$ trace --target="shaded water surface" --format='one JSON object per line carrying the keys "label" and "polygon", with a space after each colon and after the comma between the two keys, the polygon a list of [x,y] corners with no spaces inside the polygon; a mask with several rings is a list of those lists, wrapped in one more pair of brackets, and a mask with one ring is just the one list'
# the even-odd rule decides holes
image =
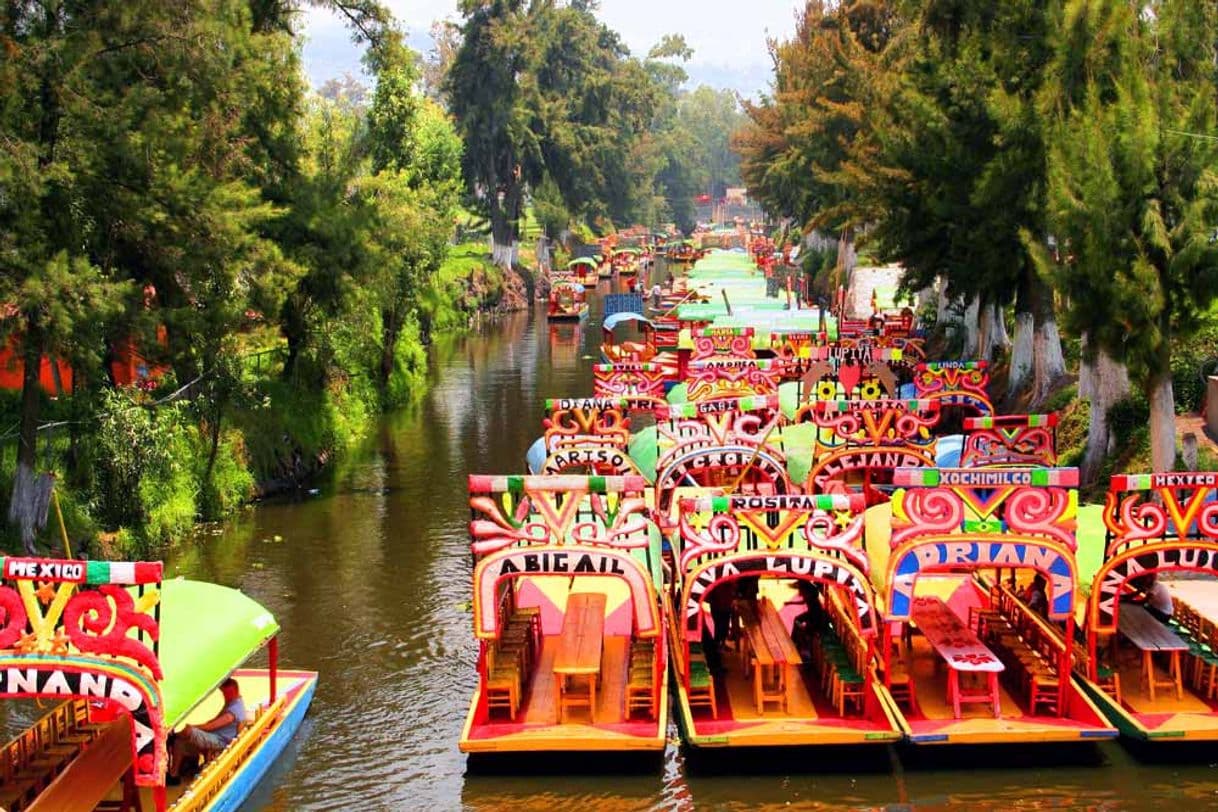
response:
{"label": "shaded water surface", "polygon": [[420,809],[521,810],[786,809],[1121,809],[1218,807],[1218,769],[1202,761],[1186,766],[1153,766],[1137,761],[1117,745],[1107,744],[1066,763],[1057,757],[1020,767],[1027,754],[996,752],[964,764],[959,753],[940,752],[939,766],[918,764],[897,751],[877,750],[868,757],[806,753],[787,763],[732,763],[692,772],[675,746],[670,746],[661,769],[640,775],[470,776],[456,745],[474,683],[476,650],[469,611],[471,564],[467,548],[465,478],[469,472],[520,472],[526,447],[539,435],[543,398],[590,394],[590,365],[600,340],[599,301],[593,298],[594,317],[583,325],[549,326],[540,312],[513,316],[467,336],[441,338],[433,349],[431,389],[417,405],[385,419],[361,453],[351,455],[315,497],[258,505],[222,528],[207,529],[172,557],[168,571],[240,587],[270,608],[281,622],[283,662],[319,670],[321,678],[310,716],[293,746],[249,804],[248,809]]}

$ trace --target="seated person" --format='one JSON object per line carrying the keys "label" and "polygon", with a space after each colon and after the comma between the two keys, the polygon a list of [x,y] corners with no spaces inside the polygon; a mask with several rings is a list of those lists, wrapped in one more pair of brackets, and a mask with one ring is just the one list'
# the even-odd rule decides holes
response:
{"label": "seated person", "polygon": [[1170,590],[1167,585],[1158,580],[1157,574],[1153,573],[1148,576],[1148,582],[1145,591],[1145,598],[1144,607],[1146,611],[1162,623],[1166,623],[1173,616],[1174,608]]}
{"label": "seated person", "polygon": [[1047,590],[1046,592],[1047,583],[1045,577],[1038,572],[1022,597],[1029,609],[1043,617],[1047,617],[1048,607]]}
{"label": "seated person", "polygon": [[224,706],[220,712],[210,720],[199,725],[187,725],[178,733],[172,737],[170,766],[167,777],[167,785],[174,786],[180,783],[183,760],[221,751],[236,738],[239,726],[247,720],[247,715],[238,684],[234,678],[230,677],[220,685]]}

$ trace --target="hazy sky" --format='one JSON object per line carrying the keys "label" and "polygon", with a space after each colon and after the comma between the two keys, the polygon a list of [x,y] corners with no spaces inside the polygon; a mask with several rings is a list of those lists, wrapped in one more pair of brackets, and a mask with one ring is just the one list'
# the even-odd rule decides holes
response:
{"label": "hazy sky", "polygon": [[[687,67],[693,84],[702,83],[731,88],[751,97],[766,87],[771,72],[766,43],[766,36],[789,37],[793,31],[797,0],[748,0],[742,3],[723,0],[601,0],[599,16],[612,28],[619,32],[634,55],[643,55],[664,33],[683,33],[695,54]],[[314,85],[349,71],[358,75],[360,52],[352,43],[343,23],[329,12],[312,8],[306,14],[305,68]],[[429,30],[433,20],[456,16],[456,0],[387,0],[387,4],[407,29],[412,47],[425,52],[430,46]]]}

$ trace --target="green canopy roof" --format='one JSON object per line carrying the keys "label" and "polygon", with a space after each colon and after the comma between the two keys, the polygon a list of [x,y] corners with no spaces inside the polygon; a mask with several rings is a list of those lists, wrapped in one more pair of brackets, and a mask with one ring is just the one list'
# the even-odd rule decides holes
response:
{"label": "green canopy roof", "polygon": [[231,673],[279,631],[279,625],[270,612],[240,591],[211,583],[176,579],[163,582],[161,591],[159,655],[164,674],[162,684],[165,723],[170,729],[178,724]]}

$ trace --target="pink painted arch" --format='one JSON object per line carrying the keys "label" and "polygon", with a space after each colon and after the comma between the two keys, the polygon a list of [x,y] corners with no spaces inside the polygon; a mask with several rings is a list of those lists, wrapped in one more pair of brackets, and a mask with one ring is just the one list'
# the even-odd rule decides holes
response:
{"label": "pink painted arch", "polygon": [[629,588],[636,633],[641,637],[657,637],[661,628],[657,601],[651,578],[641,563],[626,551],[588,546],[539,546],[510,548],[488,555],[477,564],[474,574],[473,610],[476,636],[482,639],[495,639],[498,635],[496,591],[503,579],[544,575],[612,577],[622,579]]}

